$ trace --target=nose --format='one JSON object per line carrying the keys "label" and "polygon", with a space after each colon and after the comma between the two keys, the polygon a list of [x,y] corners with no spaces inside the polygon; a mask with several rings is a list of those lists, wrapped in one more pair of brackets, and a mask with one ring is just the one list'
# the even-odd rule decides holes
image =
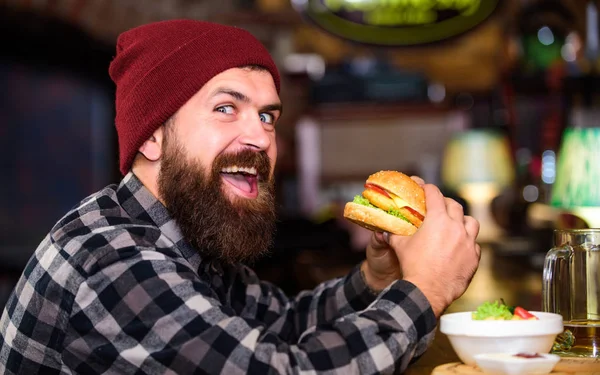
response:
{"label": "nose", "polygon": [[241,121],[239,125],[241,129],[240,142],[245,145],[259,151],[265,151],[270,147],[272,140],[271,132],[268,132],[260,118],[250,119],[252,120]]}

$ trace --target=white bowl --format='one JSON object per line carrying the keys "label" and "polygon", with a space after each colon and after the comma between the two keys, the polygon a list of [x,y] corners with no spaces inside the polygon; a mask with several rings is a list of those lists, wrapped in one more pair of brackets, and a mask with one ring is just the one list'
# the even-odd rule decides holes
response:
{"label": "white bowl", "polygon": [[547,374],[551,372],[560,359],[559,355],[537,353],[542,357],[530,358],[519,357],[508,353],[483,353],[474,356],[477,366],[485,373],[496,375],[512,375],[535,374]]}
{"label": "white bowl", "polygon": [[531,311],[540,320],[473,320],[470,312],[451,313],[443,315],[440,320],[440,331],[448,336],[449,341],[459,358],[467,365],[475,365],[475,355],[485,353],[510,353],[523,352],[550,353],[556,335],[563,332],[563,321],[561,315],[552,313]]}

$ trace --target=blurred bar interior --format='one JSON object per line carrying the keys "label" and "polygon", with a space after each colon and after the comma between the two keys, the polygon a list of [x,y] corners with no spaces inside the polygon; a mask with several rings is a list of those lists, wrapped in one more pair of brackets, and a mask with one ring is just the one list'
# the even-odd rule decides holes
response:
{"label": "blurred bar interior", "polygon": [[342,219],[343,204],[362,191],[365,177],[380,169],[393,169],[420,176],[463,204],[482,224],[481,241],[491,257],[502,257],[502,265],[525,264],[541,276],[541,261],[551,246],[553,228],[600,226],[600,167],[599,102],[600,52],[596,2],[581,0],[504,0],[486,21],[460,36],[421,46],[384,47],[356,44],[330,34],[303,18],[290,0],[0,0],[0,154],[0,307],[38,243],[60,216],[85,196],[119,179],[113,102],[114,88],[107,71],[118,33],[149,21],[185,17],[243,26],[264,42],[276,59],[283,76],[282,98],[286,108],[278,130],[279,153],[277,180],[280,219],[273,255],[255,265],[256,272],[291,293],[343,274],[361,259],[370,233]]}

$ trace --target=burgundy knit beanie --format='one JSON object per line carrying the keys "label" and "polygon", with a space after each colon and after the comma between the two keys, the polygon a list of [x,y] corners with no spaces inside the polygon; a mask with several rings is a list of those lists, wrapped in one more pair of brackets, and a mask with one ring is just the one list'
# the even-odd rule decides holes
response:
{"label": "burgundy knit beanie", "polygon": [[280,89],[280,80],[278,70],[267,49],[250,33],[242,29],[208,22],[182,19],[157,22],[141,26],[122,33],[117,40],[116,56],[110,64],[109,73],[116,86],[116,126],[119,140],[120,170],[124,175],[129,171],[137,151],[146,140],[213,77],[227,69],[249,65],[263,66],[271,73],[278,93]]}

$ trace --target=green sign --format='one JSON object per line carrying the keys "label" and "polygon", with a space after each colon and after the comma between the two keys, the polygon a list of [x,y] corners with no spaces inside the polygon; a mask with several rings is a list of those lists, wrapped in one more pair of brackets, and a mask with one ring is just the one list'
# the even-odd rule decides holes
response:
{"label": "green sign", "polygon": [[305,0],[304,9],[304,14],[319,26],[329,32],[346,39],[362,43],[386,46],[400,46],[415,45],[439,41],[464,33],[482,22],[492,14],[500,0]]}

